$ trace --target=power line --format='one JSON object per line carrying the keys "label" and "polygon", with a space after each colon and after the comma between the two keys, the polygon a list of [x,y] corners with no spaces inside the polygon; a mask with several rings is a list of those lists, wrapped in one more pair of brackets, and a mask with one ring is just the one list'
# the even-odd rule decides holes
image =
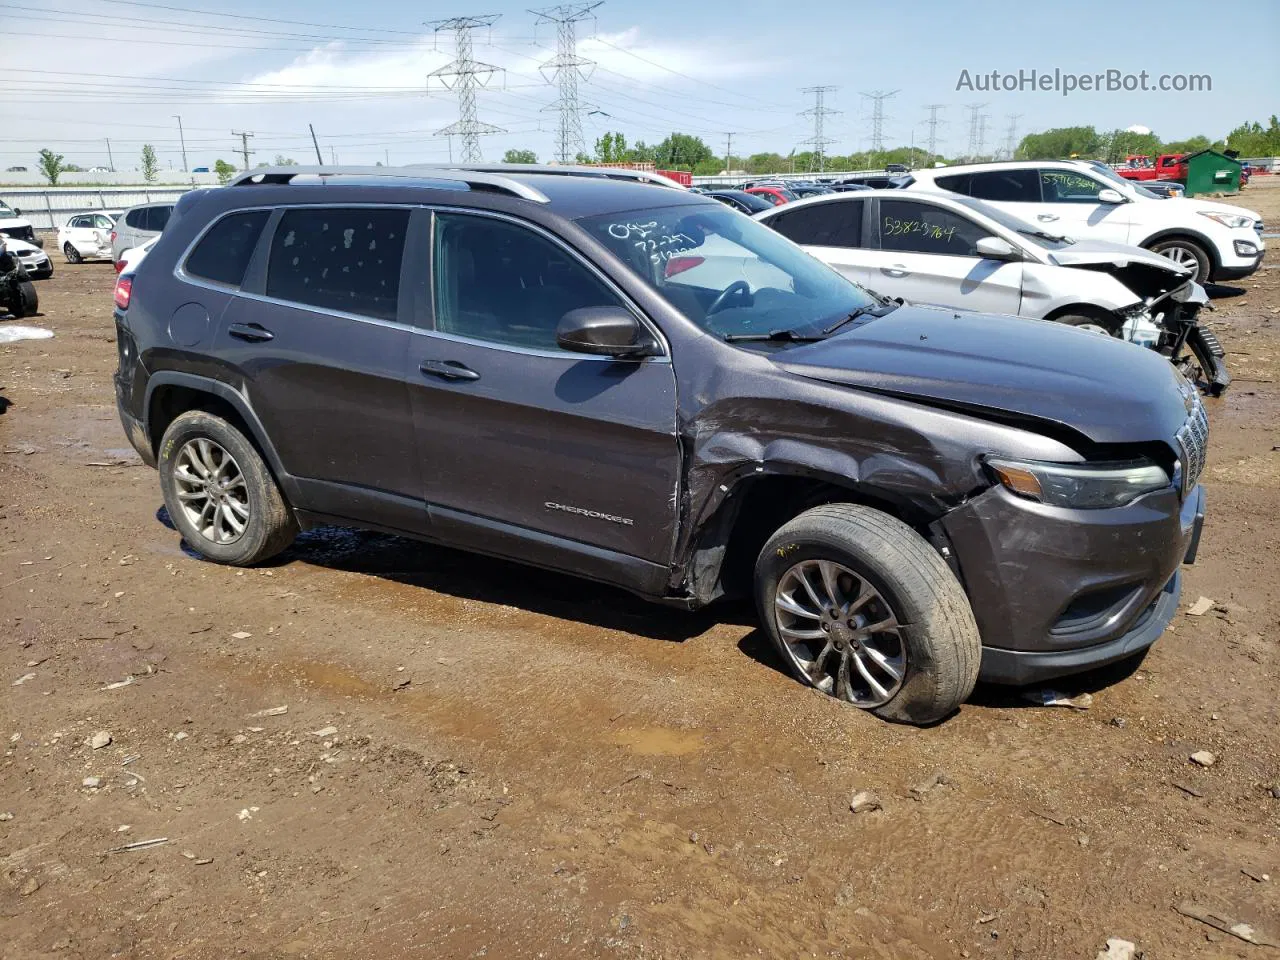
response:
{"label": "power line", "polygon": [[931,112],[928,120],[922,122],[929,124],[928,144],[927,148],[930,155],[937,156],[937,127],[941,124],[945,124],[946,121],[939,120],[938,115],[939,111],[945,108],[946,104],[929,104],[924,107]]}
{"label": "power line", "polygon": [[812,137],[800,143],[803,145],[812,145],[817,170],[820,172],[824,169],[826,145],[835,141],[824,136],[824,117],[836,115],[840,112],[824,106],[825,95],[838,90],[837,86],[816,86],[802,89],[801,93],[810,93],[814,95],[815,101],[814,107],[802,112],[800,116],[813,117],[814,132]]}
{"label": "power line", "polygon": [[873,101],[872,126],[870,149],[875,153],[882,153],[884,148],[883,123],[885,118],[883,110],[885,101],[895,96],[899,91],[886,92],[882,91],[864,92],[862,96]]}
{"label": "power line", "polygon": [[578,80],[581,75],[585,80],[589,75],[583,68],[594,67],[594,62],[577,55],[576,24],[593,16],[592,11],[602,4],[603,0],[591,2],[561,5],[529,11],[539,18],[538,22],[551,22],[557,24],[557,52],[555,57],[539,66],[545,78],[548,67],[553,70],[559,86],[559,98],[548,109],[559,110],[559,122],[556,157],[563,163],[567,163],[585,149],[582,127],[581,105],[578,94]]}
{"label": "power line", "polygon": [[478,162],[482,159],[479,143],[479,135],[505,132],[500,127],[478,121],[476,98],[476,86],[485,86],[501,68],[473,60],[471,30],[481,27],[489,27],[500,18],[501,14],[489,15],[456,17],[429,23],[437,34],[443,30],[453,30],[455,37],[457,54],[456,59],[428,75],[428,88],[431,77],[439,79],[446,89],[456,89],[459,103],[459,120],[437,131],[439,135],[450,137],[456,134],[462,138],[462,163]]}

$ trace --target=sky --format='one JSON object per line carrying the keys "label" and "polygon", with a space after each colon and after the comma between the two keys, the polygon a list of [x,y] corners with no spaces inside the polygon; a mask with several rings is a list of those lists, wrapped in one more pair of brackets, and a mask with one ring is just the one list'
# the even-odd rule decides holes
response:
{"label": "sky", "polygon": [[[1082,0],[1055,3],[917,0],[886,4],[796,0],[785,5],[719,0],[682,4],[605,0],[576,25],[577,56],[595,63],[581,68],[579,88],[586,148],[608,129],[653,144],[673,131],[698,135],[722,155],[731,132],[733,155],[807,148],[814,131],[812,86],[827,86],[823,123],[827,154],[846,154],[872,146],[872,93],[885,93],[882,130],[886,146],[927,144],[929,104],[938,104],[938,151],[951,157],[967,152],[972,131],[970,105],[979,103],[988,154],[1029,132],[1059,126],[1148,127],[1168,141],[1202,133],[1218,139],[1240,123],[1280,112],[1280,1],[1225,6],[1225,29],[1196,26],[1220,17],[1201,0],[1164,0],[1151,4]],[[456,159],[459,143],[436,133],[459,117],[456,94],[427,75],[455,59],[455,36],[423,20],[497,15],[491,26],[472,32],[473,57],[496,68],[477,95],[479,119],[504,130],[480,139],[485,160],[500,160],[507,148],[533,149],[543,161],[555,155],[558,92],[544,64],[556,55],[557,28],[509,0],[422,5],[390,0],[281,0],[268,4],[221,0],[216,14],[201,12],[196,0],[44,0],[36,5],[0,0],[0,40],[6,67],[0,92],[0,168],[34,165],[39,148],[48,146],[81,166],[108,165],[107,138],[116,169],[137,168],[143,143],[153,143],[164,168],[183,169],[177,117],[182,119],[188,167],[211,166],[218,157],[240,165],[238,131],[250,132],[253,165],[280,156],[315,162],[307,124],[313,124],[326,162],[399,164]],[[1002,89],[1032,72],[1147,74],[1153,87],[1162,75],[1208,75],[1211,91],[1082,91]]]}

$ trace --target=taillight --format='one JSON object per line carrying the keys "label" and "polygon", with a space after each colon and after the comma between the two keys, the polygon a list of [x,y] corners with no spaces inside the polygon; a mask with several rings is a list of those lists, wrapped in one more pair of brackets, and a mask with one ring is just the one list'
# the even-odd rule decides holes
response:
{"label": "taillight", "polygon": [[124,270],[127,265],[127,261],[122,259],[114,264],[114,269],[115,273],[119,274]]}
{"label": "taillight", "polygon": [[130,304],[132,283],[132,277],[128,276],[118,278],[115,288],[114,295],[115,306],[122,310],[127,310]]}

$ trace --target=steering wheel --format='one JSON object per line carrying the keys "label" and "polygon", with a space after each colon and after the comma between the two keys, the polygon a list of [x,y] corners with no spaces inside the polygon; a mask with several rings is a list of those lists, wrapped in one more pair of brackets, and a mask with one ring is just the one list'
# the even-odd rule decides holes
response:
{"label": "steering wheel", "polygon": [[739,279],[733,282],[716,297],[707,309],[705,316],[709,317],[721,311],[730,299],[736,296],[742,297],[750,294],[750,286],[747,281]]}

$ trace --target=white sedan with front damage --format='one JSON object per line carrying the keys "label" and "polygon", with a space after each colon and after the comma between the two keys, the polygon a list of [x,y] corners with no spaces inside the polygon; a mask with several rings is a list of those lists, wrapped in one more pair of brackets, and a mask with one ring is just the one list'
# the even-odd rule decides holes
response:
{"label": "white sedan with front damage", "polygon": [[28,242],[5,237],[5,246],[10,253],[16,256],[25,269],[28,280],[43,280],[52,276],[53,268],[50,258],[40,247]]}
{"label": "white sedan with front damage", "polygon": [[804,199],[755,216],[852,280],[880,294],[920,303],[1055,321],[1153,346],[1160,338],[1160,320],[1192,286],[1192,272],[1155,253],[1130,245],[1062,236],[1023,221],[983,201],[941,192],[881,190]]}

